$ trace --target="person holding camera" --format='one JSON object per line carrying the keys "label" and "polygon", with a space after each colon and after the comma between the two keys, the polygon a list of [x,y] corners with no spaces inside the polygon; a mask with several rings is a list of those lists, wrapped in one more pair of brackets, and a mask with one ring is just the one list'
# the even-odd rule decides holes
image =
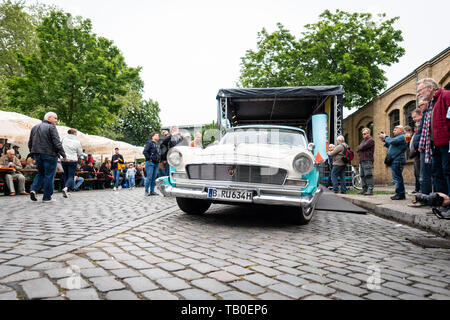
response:
{"label": "person holding camera", "polygon": [[362,183],[362,191],[357,194],[363,195],[373,195],[374,183],[373,173],[373,169],[375,142],[371,136],[371,132],[369,128],[365,128],[361,131],[363,138],[363,140],[356,150],[358,154],[360,165],[360,175]]}
{"label": "person holding camera", "polygon": [[386,165],[391,167],[392,175],[395,186],[395,195],[390,200],[402,200],[406,199],[405,194],[405,189],[403,177],[402,175],[403,171],[403,166],[406,162],[405,155],[405,150],[407,149],[407,145],[404,132],[404,126],[399,125],[394,128],[393,133],[394,137],[392,138],[388,136],[383,132],[379,132],[379,137],[384,143],[385,141],[384,147],[388,148],[386,157],[385,162]]}

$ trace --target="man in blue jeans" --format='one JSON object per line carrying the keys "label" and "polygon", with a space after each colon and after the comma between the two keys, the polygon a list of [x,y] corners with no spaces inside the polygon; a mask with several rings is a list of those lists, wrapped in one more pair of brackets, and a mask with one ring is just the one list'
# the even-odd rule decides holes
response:
{"label": "man in blue jeans", "polygon": [[[158,165],[160,161],[160,155],[158,143],[159,138],[159,134],[154,131],[151,135],[151,139],[147,141],[146,145],[145,145],[143,153],[146,159],[145,166],[146,170],[145,189],[145,195],[150,196],[157,195],[154,191],[155,187],[155,182],[158,172]],[[150,186],[150,192],[148,191]]]}
{"label": "man in blue jeans", "polygon": [[405,189],[404,182],[402,174],[403,170],[403,166],[406,161],[405,156],[405,152],[408,146],[405,139],[404,127],[400,125],[394,128],[393,133],[394,137],[392,138],[387,136],[383,132],[379,134],[380,139],[385,142],[384,147],[388,147],[387,156],[393,159],[391,166],[393,181],[395,185],[395,190],[396,194],[390,200],[402,200],[406,199],[405,194]]}
{"label": "man in blue jeans", "polygon": [[341,188],[341,193],[346,195],[346,184],[345,175],[346,165],[343,160],[346,145],[345,142],[345,138],[342,136],[337,136],[337,145],[333,151],[326,153],[333,158],[333,167],[331,173],[334,193],[338,193],[338,179],[339,177]]}
{"label": "man in blue jeans", "polygon": [[58,155],[61,155],[62,161],[66,161],[66,155],[61,143],[59,135],[56,126],[58,118],[55,112],[48,112],[44,117],[43,122],[33,127],[31,131],[29,140],[28,147],[35,161],[38,170],[30,189],[30,197],[32,201],[37,201],[37,194],[42,187],[44,189],[43,202],[46,203],[56,202],[56,200],[52,198],[54,186],[54,181],[58,159]]}
{"label": "man in blue jeans", "polygon": [[124,162],[125,164],[124,160],[123,155],[119,154],[119,148],[115,147],[115,153],[112,157],[111,162],[111,167],[113,175],[115,182],[114,186],[113,191],[116,191],[120,184],[121,180],[120,175],[122,171],[121,166],[125,167]]}

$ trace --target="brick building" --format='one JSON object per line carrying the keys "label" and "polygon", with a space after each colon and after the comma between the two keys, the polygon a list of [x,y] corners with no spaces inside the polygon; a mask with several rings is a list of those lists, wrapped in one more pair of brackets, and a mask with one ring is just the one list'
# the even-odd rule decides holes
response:
{"label": "brick building", "polygon": [[[390,169],[383,164],[387,149],[383,147],[383,144],[378,137],[378,132],[382,131],[392,136],[393,128],[397,125],[409,125],[414,128],[414,124],[411,118],[411,111],[416,108],[416,87],[417,81],[423,78],[432,78],[438,83],[440,87],[450,90],[450,47],[449,47],[429,61],[423,64],[396,84],[375,98],[366,105],[351,115],[344,119],[344,135],[347,142],[354,150],[362,140],[361,129],[368,126],[372,132],[372,136],[375,141],[375,154],[374,173],[375,183],[380,184],[392,184],[392,177]],[[405,183],[414,183],[413,160],[407,160],[403,173]],[[355,154],[354,165],[359,163],[357,155]]]}

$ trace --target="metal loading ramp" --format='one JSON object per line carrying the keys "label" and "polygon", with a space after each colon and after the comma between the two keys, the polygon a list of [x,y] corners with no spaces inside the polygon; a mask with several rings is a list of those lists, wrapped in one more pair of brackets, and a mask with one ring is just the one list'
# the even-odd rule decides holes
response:
{"label": "metal loading ramp", "polygon": [[329,190],[330,189],[320,186],[322,188],[323,192],[318,201],[316,205],[316,210],[319,211],[345,212],[359,214],[367,214],[368,211],[349,202],[334,194],[334,192]]}

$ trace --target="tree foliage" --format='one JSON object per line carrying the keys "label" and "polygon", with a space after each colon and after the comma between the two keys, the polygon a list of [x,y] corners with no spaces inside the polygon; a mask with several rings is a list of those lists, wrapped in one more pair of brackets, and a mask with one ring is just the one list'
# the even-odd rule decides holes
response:
{"label": "tree foliage", "polygon": [[0,3],[0,108],[6,109],[7,105],[6,84],[6,80],[12,77],[23,75],[23,69],[18,59],[18,54],[28,55],[37,50],[37,39],[35,29],[38,20],[32,13],[36,13],[36,10],[31,10],[31,14],[27,12],[23,1],[14,2],[9,0],[5,0]]}
{"label": "tree foliage", "polygon": [[115,133],[114,138],[136,145],[140,145],[143,146],[150,137],[151,132],[159,132],[161,129],[161,122],[159,116],[160,109],[158,102],[154,101],[150,99],[146,101],[142,99],[140,93],[136,91],[132,91],[123,99],[127,100],[126,104],[122,109],[111,126],[110,135],[111,137],[111,131]]}
{"label": "tree foliage", "polygon": [[216,141],[218,137],[218,124],[214,121],[212,121],[212,123],[202,126],[201,132],[202,138],[202,144],[203,148],[205,148]]}
{"label": "tree foliage", "polygon": [[338,10],[334,13],[327,10],[320,15],[320,21],[314,24],[307,24],[301,38],[297,39],[279,23],[276,31],[270,34],[264,29],[258,34],[257,51],[248,50],[245,56],[241,58],[241,67],[240,86],[247,87],[311,86],[316,85],[343,85],[346,93],[344,97],[344,105],[349,108],[360,107],[366,104],[382,90],[386,88],[386,78],[381,66],[389,66],[398,61],[405,51],[398,43],[403,40],[401,30],[395,30],[393,25],[399,18],[386,19],[386,14],[379,14],[377,21],[370,13],[349,13]]}
{"label": "tree foliage", "polygon": [[117,47],[109,39],[98,37],[92,33],[92,25],[90,20],[84,20],[80,17],[73,18],[71,14],[60,11],[52,11],[37,28],[38,46],[39,50],[30,54],[19,54],[19,61],[24,70],[24,76],[14,76],[7,81],[10,104],[13,108],[28,115],[41,118],[43,114],[51,110],[57,113],[61,122],[67,126],[74,127],[86,133],[97,134],[101,132],[100,128],[111,123],[120,110],[123,104],[118,97],[125,96],[129,90],[141,92],[143,85],[139,75],[140,68],[131,68],[126,65],[125,60]]}

